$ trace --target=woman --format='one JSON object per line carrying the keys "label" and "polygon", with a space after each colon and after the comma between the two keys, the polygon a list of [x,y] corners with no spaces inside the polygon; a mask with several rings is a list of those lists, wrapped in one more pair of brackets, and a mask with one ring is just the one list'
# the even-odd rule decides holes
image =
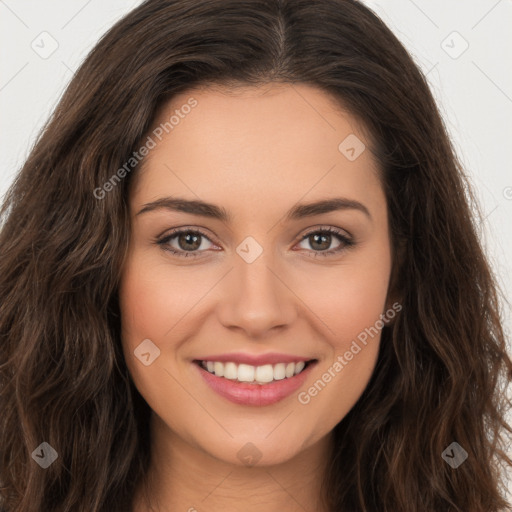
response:
{"label": "woman", "polygon": [[119,22],[100,41],[75,76],[5,199],[0,237],[1,429],[0,493],[5,511],[247,510],[384,511],[498,511],[507,508],[499,465],[512,463],[503,451],[503,435],[511,430],[504,416],[512,368],[500,319],[498,288],[482,249],[471,209],[474,201],[424,77],[389,29],[361,3],[346,0],[186,1],[147,0]]}

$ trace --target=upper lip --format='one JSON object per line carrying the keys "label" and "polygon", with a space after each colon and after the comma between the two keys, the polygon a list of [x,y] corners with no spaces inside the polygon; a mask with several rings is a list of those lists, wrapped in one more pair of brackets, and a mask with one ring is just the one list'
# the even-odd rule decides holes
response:
{"label": "upper lip", "polygon": [[253,366],[261,366],[267,364],[272,364],[296,362],[304,361],[305,362],[312,360],[313,358],[304,357],[280,353],[276,353],[258,354],[260,355],[245,353],[231,353],[229,354],[220,354],[196,358],[197,361],[228,362],[233,362],[237,364],[245,364]]}

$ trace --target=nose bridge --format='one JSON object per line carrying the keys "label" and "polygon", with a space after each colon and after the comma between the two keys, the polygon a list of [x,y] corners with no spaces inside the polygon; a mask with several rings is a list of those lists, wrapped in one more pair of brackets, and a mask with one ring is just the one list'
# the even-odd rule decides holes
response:
{"label": "nose bridge", "polygon": [[247,331],[252,336],[262,335],[264,331],[292,322],[294,315],[293,294],[289,292],[283,283],[284,279],[279,277],[278,265],[271,248],[263,248],[253,237],[248,237],[237,247],[234,262],[234,270],[230,273],[229,288],[224,296],[221,317],[222,323],[226,326],[237,326]]}

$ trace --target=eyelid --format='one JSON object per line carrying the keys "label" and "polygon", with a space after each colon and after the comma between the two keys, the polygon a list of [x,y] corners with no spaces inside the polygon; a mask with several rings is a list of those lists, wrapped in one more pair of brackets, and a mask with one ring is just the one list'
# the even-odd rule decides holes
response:
{"label": "eyelid", "polygon": [[[329,225],[318,225],[310,228],[295,239],[294,246],[306,239],[313,234],[318,233],[328,233],[338,238],[341,243],[341,248],[332,249],[323,251],[316,251],[310,250],[306,252],[313,253],[313,257],[324,256],[328,256],[334,254],[340,254],[351,247],[356,245],[356,242],[351,234],[347,230]],[[157,237],[154,241],[157,245],[165,246],[170,240],[183,233],[191,233],[198,234],[205,238],[212,244],[217,245],[211,238],[202,228],[189,226],[182,226],[172,229],[165,234]],[[168,247],[163,247],[163,249],[178,257],[190,257],[197,258],[207,250],[197,251],[193,251],[175,250]]]}
{"label": "eyelid", "polygon": [[322,251],[308,251],[312,257],[316,258],[319,257],[327,257],[333,255],[340,255],[349,249],[357,245],[357,243],[352,235],[347,232],[347,231],[340,228],[328,225],[319,225],[311,228],[299,238],[298,243],[303,241],[313,234],[318,233],[327,233],[339,239],[341,243],[339,248]]}
{"label": "eyelid", "polygon": [[[208,240],[211,244],[218,245],[212,239],[211,235],[207,234],[202,228],[185,226],[179,226],[181,227],[174,228],[165,232],[165,234],[157,236],[153,242],[159,245],[166,245],[170,240],[183,233],[191,233],[198,234]],[[178,254],[187,253],[192,255],[193,253],[199,254],[206,251],[178,251],[172,250],[167,248],[166,250],[174,254]]]}
{"label": "eyelid", "polygon": [[209,231],[200,227],[188,225],[179,226],[174,228],[167,229],[162,233],[156,237],[156,239],[167,238],[172,235],[181,233],[182,232],[196,232],[201,234],[210,240],[215,237],[207,232]]}
{"label": "eyelid", "polygon": [[310,235],[317,232],[323,231],[327,231],[336,234],[343,235],[352,240],[353,238],[352,234],[347,231],[347,230],[333,226],[329,225],[316,225],[308,229],[304,234],[300,235],[299,241]]}

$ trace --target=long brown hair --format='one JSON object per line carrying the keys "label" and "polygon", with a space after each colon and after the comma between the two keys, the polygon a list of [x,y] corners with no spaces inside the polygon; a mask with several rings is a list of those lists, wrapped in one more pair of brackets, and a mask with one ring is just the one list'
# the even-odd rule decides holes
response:
{"label": "long brown hair", "polygon": [[[396,37],[373,12],[355,0],[147,0],[108,30],[80,67],[8,192],[0,212],[0,502],[7,512],[125,512],[131,509],[134,488],[149,468],[149,408],[131,382],[121,351],[118,285],[130,235],[127,193],[135,168],[101,194],[95,193],[134,155],[164,101],[195,85],[228,84],[257,85],[273,82],[310,84],[333,96],[369,130],[387,199],[394,255],[391,292],[399,297],[402,310],[393,325],[383,328],[379,357],[372,378],[360,399],[334,430],[335,445],[325,483],[325,497],[332,511],[443,511],[476,512],[505,510],[501,466],[512,465],[504,450],[504,435],[512,432],[504,413],[511,404],[504,393],[512,378],[512,362],[506,351],[499,289],[479,241],[480,210],[452,146],[426,80]],[[33,452],[45,441],[59,456],[46,470],[36,464]],[[467,452],[468,458],[455,469],[441,455],[455,441]]]}

